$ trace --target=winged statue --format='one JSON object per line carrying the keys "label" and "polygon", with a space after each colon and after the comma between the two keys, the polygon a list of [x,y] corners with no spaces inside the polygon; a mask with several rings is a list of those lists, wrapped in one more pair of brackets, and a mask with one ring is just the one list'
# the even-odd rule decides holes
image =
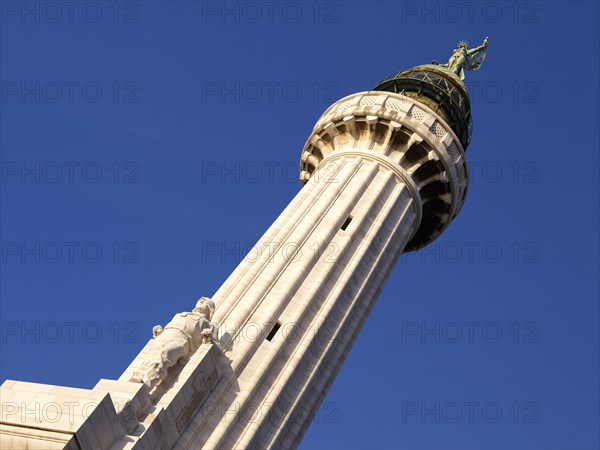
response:
{"label": "winged statue", "polygon": [[489,39],[487,36],[481,45],[472,49],[468,49],[468,43],[464,40],[459,42],[457,50],[455,49],[447,64],[438,64],[435,60],[433,63],[449,70],[459,76],[461,80],[464,80],[464,69],[474,71],[479,69],[486,56],[487,48]]}

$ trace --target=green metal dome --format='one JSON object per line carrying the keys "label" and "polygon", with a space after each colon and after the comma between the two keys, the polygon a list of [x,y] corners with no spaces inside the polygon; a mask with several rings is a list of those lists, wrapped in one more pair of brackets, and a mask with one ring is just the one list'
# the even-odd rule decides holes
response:
{"label": "green metal dome", "polygon": [[465,84],[454,72],[434,63],[415,67],[389,76],[377,84],[374,90],[398,93],[415,99],[424,104],[442,117],[452,129],[457,136],[465,151],[471,139],[472,123],[469,96]]}

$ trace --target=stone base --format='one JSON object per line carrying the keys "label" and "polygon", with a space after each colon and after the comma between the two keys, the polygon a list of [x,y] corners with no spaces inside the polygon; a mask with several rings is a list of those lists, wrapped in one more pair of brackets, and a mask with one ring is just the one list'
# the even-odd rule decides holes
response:
{"label": "stone base", "polygon": [[90,390],[8,380],[0,386],[0,448],[5,449],[74,450],[83,449],[142,449],[171,448],[219,379],[217,360],[221,352],[216,345],[207,344],[201,346],[185,365],[176,366],[166,379],[150,393],[144,384],[120,380],[100,380],[94,388]]}

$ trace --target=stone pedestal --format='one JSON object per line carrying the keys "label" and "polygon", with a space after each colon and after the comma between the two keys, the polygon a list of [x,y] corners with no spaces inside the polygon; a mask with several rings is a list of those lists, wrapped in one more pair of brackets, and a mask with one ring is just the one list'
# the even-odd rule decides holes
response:
{"label": "stone pedestal", "polygon": [[218,360],[220,352],[215,344],[207,344],[201,346],[190,359],[172,370],[167,378],[150,393],[143,383],[133,383],[129,381],[131,373],[146,355],[141,354],[119,380],[100,380],[94,388],[89,390],[7,380],[0,387],[0,449],[70,449],[140,449],[171,448],[219,379]]}

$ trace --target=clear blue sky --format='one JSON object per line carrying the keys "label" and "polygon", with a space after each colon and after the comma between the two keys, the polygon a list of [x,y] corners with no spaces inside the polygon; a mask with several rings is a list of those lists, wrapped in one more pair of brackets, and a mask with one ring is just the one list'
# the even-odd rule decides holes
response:
{"label": "clear blue sky", "polygon": [[117,378],[149,337],[152,325],[166,322],[178,311],[189,310],[199,296],[213,293],[301,187],[296,177],[301,149],[319,115],[332,102],[348,94],[369,89],[389,73],[433,60],[446,60],[460,38],[478,46],[486,35],[490,37],[488,56],[480,71],[468,73],[475,130],[467,155],[471,165],[471,186],[464,210],[439,240],[419,253],[406,255],[398,264],[367,323],[302,444],[302,448],[505,449],[590,449],[599,447],[599,213],[598,152],[599,7],[597,2],[429,2],[374,1],[239,3],[171,1],[52,3],[2,1],[1,40],[2,261],[1,296],[1,378],[90,388],[101,378]]}

